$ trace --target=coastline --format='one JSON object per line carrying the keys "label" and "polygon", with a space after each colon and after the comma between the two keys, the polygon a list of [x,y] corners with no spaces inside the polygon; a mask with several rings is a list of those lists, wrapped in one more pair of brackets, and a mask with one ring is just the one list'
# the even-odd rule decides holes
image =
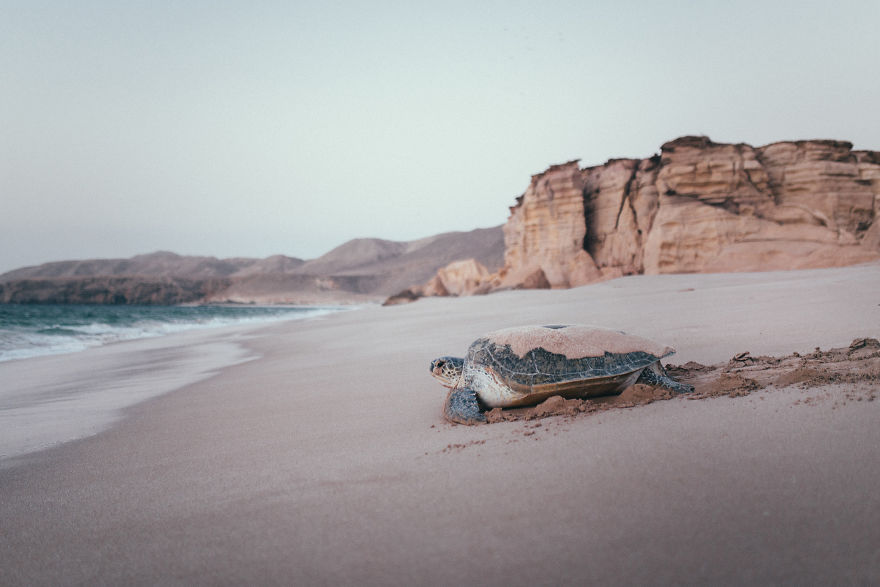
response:
{"label": "coastline", "polygon": [[806,390],[791,386],[738,397],[689,401],[683,397],[627,410],[471,427],[447,425],[440,416],[444,390],[428,375],[428,361],[441,354],[460,354],[478,334],[510,324],[584,322],[627,330],[677,347],[672,363],[719,363],[741,352],[775,356],[848,345],[854,338],[880,335],[880,264],[833,269],[741,274],[634,276],[570,290],[514,291],[469,298],[428,298],[406,306],[371,307],[309,321],[264,325],[233,341],[257,359],[223,367],[216,374],[125,409],[126,418],[97,435],[38,453],[0,472],[1,566],[9,583],[217,582],[380,584],[525,584],[588,581],[607,583],[870,582],[880,580],[880,496],[873,490],[880,482],[880,402],[843,401],[844,387],[832,385]]}
{"label": "coastline", "polygon": [[223,368],[256,358],[240,345],[240,339],[257,326],[228,326],[211,331],[188,331],[155,337],[116,342],[75,352],[33,357],[0,362],[0,379],[3,383],[0,400],[4,408],[0,414],[0,468],[8,466],[29,454],[100,433],[121,418],[121,411],[127,407],[209,377]]}
{"label": "coastline", "polygon": [[224,368],[258,358],[242,344],[262,328],[281,322],[319,319],[331,313],[319,311],[306,316],[247,321],[219,326],[183,325],[179,330],[114,341],[82,349],[0,361],[0,469],[13,465],[29,454],[98,434],[122,418],[125,408],[213,376]]}
{"label": "coastline", "polygon": [[79,304],[0,304],[0,362],[43,356],[71,353],[119,342],[165,336],[183,331],[206,330],[228,326],[267,323],[283,320],[301,320],[358,307],[351,307],[323,305],[237,305],[215,304],[158,306],[153,305]]}

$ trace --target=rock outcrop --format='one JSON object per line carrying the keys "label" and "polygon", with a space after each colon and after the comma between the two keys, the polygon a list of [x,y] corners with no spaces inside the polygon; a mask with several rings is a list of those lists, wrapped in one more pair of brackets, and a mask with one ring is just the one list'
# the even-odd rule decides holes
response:
{"label": "rock outcrop", "polygon": [[445,291],[445,295],[452,295],[456,296],[473,294],[480,285],[490,274],[486,267],[474,258],[453,262],[438,270],[437,274],[429,283],[433,283],[438,290]]}
{"label": "rock outcrop", "polygon": [[838,266],[880,259],[880,152],[854,151],[850,142],[826,140],[780,142],[757,148],[744,144],[718,144],[705,137],[683,137],[662,145],[660,154],[646,159],[616,159],[599,166],[580,169],[576,161],[554,166],[532,178],[527,191],[517,199],[504,230],[506,249],[504,267],[486,281],[484,289],[493,290],[525,286],[526,279],[540,270],[552,287],[569,287],[627,274],[773,270]]}
{"label": "rock outcrop", "polygon": [[480,293],[479,290],[490,276],[489,270],[481,263],[475,259],[471,258],[452,262],[439,269],[435,275],[423,285],[410,287],[388,298],[383,305],[395,305],[414,301],[422,297],[471,295],[475,293]]}

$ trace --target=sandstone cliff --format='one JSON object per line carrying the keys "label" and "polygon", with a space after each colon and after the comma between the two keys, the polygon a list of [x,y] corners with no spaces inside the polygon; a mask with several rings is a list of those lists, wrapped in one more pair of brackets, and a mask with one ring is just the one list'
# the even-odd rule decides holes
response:
{"label": "sandstone cliff", "polygon": [[504,233],[506,249],[504,267],[484,282],[484,291],[521,286],[542,273],[552,287],[569,287],[626,274],[765,270],[838,266],[880,259],[880,152],[854,151],[850,142],[825,140],[781,142],[757,148],[744,144],[718,144],[705,137],[683,137],[663,145],[660,154],[646,159],[616,159],[599,166],[580,169],[577,161],[556,165],[535,176],[512,208]]}

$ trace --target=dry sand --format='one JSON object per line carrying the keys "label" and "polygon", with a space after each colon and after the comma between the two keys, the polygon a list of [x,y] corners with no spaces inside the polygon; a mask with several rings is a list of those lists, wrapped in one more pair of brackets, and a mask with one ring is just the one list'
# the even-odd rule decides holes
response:
{"label": "dry sand", "polygon": [[[413,584],[877,584],[880,580],[880,412],[873,342],[849,348],[854,339],[880,338],[880,264],[849,268],[755,274],[639,276],[563,291],[523,291],[460,299],[428,299],[406,306],[375,308],[264,328],[243,344],[262,358],[229,367],[216,376],[129,408],[124,420],[100,435],[41,452],[0,471],[0,583],[13,585],[154,583]],[[588,323],[630,331],[677,347],[678,376],[695,380],[699,401],[679,397],[637,406],[470,427],[442,422],[443,389],[428,373],[430,359],[463,352],[470,341],[485,332],[519,323]],[[54,364],[43,376],[57,381],[90,357],[90,350]],[[631,404],[646,390],[634,389]]]}

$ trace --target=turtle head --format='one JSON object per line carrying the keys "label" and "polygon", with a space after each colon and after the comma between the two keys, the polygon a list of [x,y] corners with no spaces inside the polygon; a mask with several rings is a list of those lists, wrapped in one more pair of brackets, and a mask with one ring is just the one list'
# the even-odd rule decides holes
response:
{"label": "turtle head", "polygon": [[445,386],[451,388],[457,385],[461,377],[465,360],[457,357],[443,356],[432,361],[430,365],[431,374]]}

